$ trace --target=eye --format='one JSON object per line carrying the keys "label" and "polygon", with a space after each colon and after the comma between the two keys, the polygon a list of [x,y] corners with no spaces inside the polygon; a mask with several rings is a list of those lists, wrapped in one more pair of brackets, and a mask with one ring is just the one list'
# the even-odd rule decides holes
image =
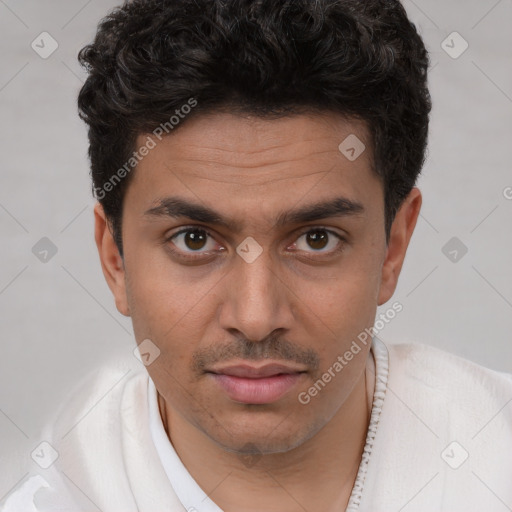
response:
{"label": "eye", "polygon": [[203,254],[213,250],[215,250],[216,245],[208,231],[207,230],[195,227],[190,227],[181,230],[167,238],[166,242],[173,242],[171,243],[179,249],[174,252],[181,252],[185,254],[191,254],[196,253]]}
{"label": "eye", "polygon": [[332,230],[320,227],[315,227],[301,234],[293,246],[300,251],[321,253],[322,254],[327,254],[339,251],[343,248],[344,238]]}
{"label": "eye", "polygon": [[[226,249],[217,243],[211,235],[205,228],[193,227],[186,227],[166,238],[165,242],[170,244],[175,247],[170,247],[171,252],[182,258],[191,260],[211,255],[215,251],[220,252]],[[292,251],[296,250],[301,252],[312,253],[316,253],[320,255],[332,255],[343,250],[345,241],[343,237],[334,231],[321,227],[313,227],[301,233],[294,243],[290,246]]]}

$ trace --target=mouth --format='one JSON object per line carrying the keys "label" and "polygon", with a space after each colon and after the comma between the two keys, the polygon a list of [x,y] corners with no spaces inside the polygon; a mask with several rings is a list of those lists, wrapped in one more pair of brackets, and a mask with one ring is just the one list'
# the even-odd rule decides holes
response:
{"label": "mouth", "polygon": [[290,392],[298,383],[307,371],[303,369],[280,364],[267,364],[261,367],[245,364],[229,366],[207,371],[207,372],[232,401],[245,404],[269,404],[277,401]]}

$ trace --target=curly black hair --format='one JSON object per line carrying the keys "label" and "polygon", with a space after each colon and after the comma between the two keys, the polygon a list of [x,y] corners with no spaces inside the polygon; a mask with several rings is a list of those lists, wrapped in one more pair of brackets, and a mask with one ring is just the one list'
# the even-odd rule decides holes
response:
{"label": "curly black hair", "polygon": [[132,174],[126,164],[136,168],[135,151],[136,137],[164,126],[166,133],[203,112],[225,111],[274,118],[308,112],[334,112],[365,121],[371,136],[374,158],[373,169],[382,179],[384,191],[386,240],[396,212],[414,185],[424,163],[431,101],[427,85],[428,54],[421,37],[398,0],[131,0],[116,8],[100,22],[94,41],[79,52],[79,62],[88,70],[88,77],[80,92],[78,100],[79,115],[89,126],[89,152],[94,195],[102,204],[119,251],[123,254],[121,224],[124,195]]}

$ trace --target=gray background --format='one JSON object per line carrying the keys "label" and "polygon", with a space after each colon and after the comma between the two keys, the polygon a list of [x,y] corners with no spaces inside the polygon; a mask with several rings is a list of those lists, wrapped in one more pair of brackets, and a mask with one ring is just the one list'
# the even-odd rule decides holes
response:
{"label": "gray background", "polygon": [[[111,357],[133,350],[135,344],[129,319],[119,315],[101,272],[93,236],[92,198],[88,173],[86,129],[76,114],[76,96],[85,76],[76,62],[76,52],[93,38],[97,22],[117,2],[94,0],[0,0],[0,131],[2,167],[0,174],[0,229],[1,233],[0,300],[1,357],[0,362],[0,500],[23,476],[24,460],[39,442],[37,431],[76,381]],[[511,51],[512,0],[407,1],[403,3],[431,51],[430,87],[434,105],[428,159],[418,185],[424,194],[424,204],[394,298],[382,311],[398,299],[405,309],[378,334],[387,343],[416,342],[434,345],[496,370],[512,372],[512,270],[512,169],[512,86]],[[44,30],[50,33],[60,46],[48,59],[41,58],[30,46]],[[48,237],[58,249],[56,255],[43,264],[31,250],[42,237]],[[467,247],[467,253],[454,262],[443,253],[443,247],[454,236]],[[470,45],[458,58],[451,57],[441,46],[446,37],[451,53],[461,51],[461,40],[448,35],[456,30]]]}

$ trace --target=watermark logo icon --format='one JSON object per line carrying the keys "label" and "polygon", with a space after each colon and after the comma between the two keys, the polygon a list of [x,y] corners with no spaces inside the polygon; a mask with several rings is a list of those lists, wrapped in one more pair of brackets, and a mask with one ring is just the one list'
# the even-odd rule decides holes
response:
{"label": "watermark logo icon", "polygon": [[354,161],[365,151],[366,147],[362,141],[354,134],[350,134],[350,135],[346,137],[338,147],[339,151],[350,161]]}
{"label": "watermark logo icon", "polygon": [[255,261],[262,253],[263,249],[253,237],[248,237],[243,240],[243,242],[237,246],[236,251],[247,263],[251,263]]}
{"label": "watermark logo icon", "polygon": [[243,448],[243,453],[238,455],[243,464],[248,468],[252,467],[261,459],[262,455],[257,446],[252,443],[247,443]]}
{"label": "watermark logo icon", "polygon": [[31,46],[34,51],[43,59],[47,59],[58,49],[59,45],[57,41],[47,32],[42,32],[32,41]]}
{"label": "watermark logo icon", "polygon": [[441,42],[441,48],[453,59],[457,59],[468,49],[469,45],[467,41],[462,37],[460,33],[454,31],[445,39]]}
{"label": "watermark logo icon", "polygon": [[42,237],[32,248],[32,253],[43,263],[48,263],[56,254],[58,250],[57,246],[47,237]]}
{"label": "watermark logo icon", "polygon": [[149,339],[145,339],[135,348],[133,352],[135,357],[142,363],[147,367],[151,365],[160,355],[160,350],[158,346]]}
{"label": "watermark logo icon", "polygon": [[441,458],[453,469],[457,469],[466,461],[469,456],[469,454],[465,448],[461,444],[456,441],[452,441],[441,453]]}
{"label": "watermark logo icon", "polygon": [[31,452],[31,457],[40,467],[44,469],[48,469],[59,457],[59,453],[53,447],[49,442],[43,441]]}
{"label": "watermark logo icon", "polygon": [[458,263],[465,255],[468,251],[468,247],[457,237],[453,237],[441,248],[442,252],[448,259],[454,263]]}

